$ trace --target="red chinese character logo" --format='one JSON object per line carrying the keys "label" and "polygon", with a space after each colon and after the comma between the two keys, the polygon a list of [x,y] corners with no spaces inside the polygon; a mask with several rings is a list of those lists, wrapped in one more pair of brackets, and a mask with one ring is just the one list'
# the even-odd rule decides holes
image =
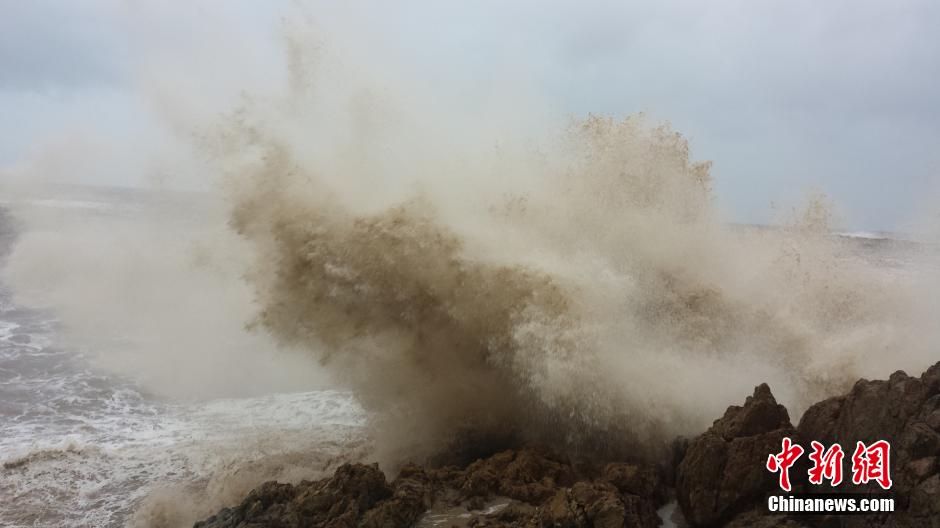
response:
{"label": "red chinese character logo", "polygon": [[892,485],[890,474],[890,444],[886,441],[880,440],[866,447],[862,441],[857,442],[857,447],[852,457],[853,484],[866,484],[871,480],[876,481],[883,489],[888,490]]}
{"label": "red chinese character logo", "polygon": [[809,456],[814,465],[808,472],[810,483],[818,485],[822,484],[824,479],[829,479],[832,486],[837,486],[843,481],[843,475],[842,464],[844,457],[844,453],[841,447],[838,443],[832,445],[829,450],[824,450],[824,445],[816,441],[812,441],[811,444],[813,451]]}
{"label": "red chinese character logo", "polygon": [[780,472],[779,483],[780,488],[787,492],[791,491],[791,486],[789,476],[789,469],[797,460],[804,453],[804,449],[800,446],[792,443],[790,437],[784,437],[782,441],[782,451],[776,455],[769,455],[766,465],[767,469],[772,472]]}

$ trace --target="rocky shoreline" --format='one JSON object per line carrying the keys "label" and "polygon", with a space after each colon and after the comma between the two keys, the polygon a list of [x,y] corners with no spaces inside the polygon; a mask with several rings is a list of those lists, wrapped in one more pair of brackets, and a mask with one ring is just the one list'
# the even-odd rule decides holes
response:
{"label": "rocky shoreline", "polygon": [[[808,409],[795,427],[785,407],[777,404],[767,384],[759,385],[741,406],[733,406],[705,432],[692,440],[677,440],[672,459],[656,464],[620,461],[599,466],[573,462],[548,450],[533,448],[504,451],[460,467],[422,467],[407,464],[390,483],[376,465],[345,464],[330,478],[293,485],[268,482],[255,489],[238,505],[195,524],[195,528],[276,527],[371,527],[452,526],[481,527],[655,528],[663,523],[656,511],[675,498],[688,526],[743,528],[849,527],[940,528],[940,366],[939,362],[917,379],[898,370],[887,380],[859,380],[847,394],[819,402]],[[891,442],[891,495],[896,501],[896,512],[864,515],[790,517],[767,513],[766,495],[780,493],[776,475],[766,469],[768,454],[779,452],[784,436],[807,446],[812,440],[828,445],[838,442],[850,452],[843,462],[847,476],[854,443],[884,440]],[[807,479],[808,457],[804,455],[790,471],[794,492],[881,493],[877,484],[852,485],[851,478],[837,488],[811,485]]]}

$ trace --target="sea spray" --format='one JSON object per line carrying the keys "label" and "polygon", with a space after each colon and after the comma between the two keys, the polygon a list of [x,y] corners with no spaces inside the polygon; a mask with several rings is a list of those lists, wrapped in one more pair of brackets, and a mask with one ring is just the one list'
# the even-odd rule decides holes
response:
{"label": "sea spray", "polygon": [[[492,135],[451,128],[449,113],[429,118],[422,108],[399,106],[385,87],[360,86],[324,75],[314,81],[293,83],[283,97],[249,102],[221,124],[212,152],[227,178],[233,228],[256,248],[249,278],[261,309],[254,325],[294,348],[304,348],[353,390],[372,415],[376,442],[385,463],[425,457],[481,437],[500,444],[536,443],[588,454],[650,454],[678,434],[696,432],[723,406],[757,382],[766,380],[793,410],[890,364],[925,365],[936,333],[913,328],[917,306],[902,283],[840,253],[825,200],[817,197],[785,227],[777,229],[736,228],[722,221],[711,196],[709,164],[691,160],[687,141],[667,125],[650,124],[642,115],[616,119],[592,115],[525,138],[485,127]],[[484,138],[483,142],[454,141],[454,136]]]}

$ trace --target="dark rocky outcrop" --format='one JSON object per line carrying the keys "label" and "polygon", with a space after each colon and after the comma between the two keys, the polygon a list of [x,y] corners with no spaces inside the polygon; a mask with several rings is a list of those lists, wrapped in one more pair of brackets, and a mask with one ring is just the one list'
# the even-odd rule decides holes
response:
{"label": "dark rocky outcrop", "polygon": [[[377,523],[388,518],[404,519],[403,527],[413,522],[425,508],[409,503],[415,496],[409,494],[410,487],[406,485],[399,489],[388,485],[384,475],[376,465],[347,464],[340,467],[331,478],[313,482],[304,481],[296,485],[268,482],[253,490],[243,502],[234,508],[227,508],[207,520],[196,523],[195,528],[274,527],[283,528],[320,527],[343,528],[363,525],[376,526],[392,526]],[[391,504],[399,507],[398,511],[392,511]]]}
{"label": "dark rocky outcrop", "polygon": [[392,484],[392,495],[364,513],[359,526],[366,528],[379,528],[395,526],[411,526],[432,504],[434,494],[431,479],[423,469],[414,465],[408,465],[402,468],[398,476]]}
{"label": "dark rocky outcrop", "polygon": [[[331,478],[294,485],[269,482],[252,491],[241,504],[196,524],[196,528],[301,527],[347,528],[411,527],[425,512],[458,507],[465,515],[459,521],[466,526],[509,527],[543,527],[653,528],[661,524],[655,512],[667,495],[656,470],[651,467],[625,463],[613,463],[596,472],[578,470],[570,463],[537,450],[524,449],[517,451],[505,451],[474,462],[464,468],[448,467],[427,470],[408,464],[390,485],[376,465],[343,465]],[[485,508],[493,503],[499,507]]]}
{"label": "dark rocky outcrop", "polygon": [[575,480],[574,470],[570,465],[557,461],[550,457],[532,450],[505,451],[470,464],[464,471],[455,473],[451,479],[450,484],[459,490],[464,498],[503,496],[531,504],[540,504],[554,495],[557,488],[561,486],[572,485]]}
{"label": "dark rocky outcrop", "polygon": [[655,527],[660,524],[654,505],[640,496],[629,494],[622,494],[612,483],[600,481],[582,481],[569,488],[561,488],[535,512],[534,518],[522,526],[532,526],[532,520],[536,521],[533,526],[559,526],[609,528],[634,527]]}
{"label": "dark rocky outcrop", "polygon": [[828,445],[838,442],[846,452],[843,471],[847,481],[837,488],[825,490],[840,493],[883,493],[876,483],[859,486],[851,485],[851,457],[857,441],[869,443],[879,440],[890,441],[891,474],[893,485],[889,493],[895,498],[897,511],[893,514],[845,517],[839,520],[842,527],[940,527],[940,422],[940,362],[916,378],[898,370],[886,380],[859,380],[848,394],[818,402],[805,412],[798,426],[799,436],[807,441],[816,440]]}
{"label": "dark rocky outcrop", "polygon": [[[939,362],[917,379],[897,371],[887,380],[859,380],[847,394],[822,401],[807,409],[795,430],[790,424],[786,409],[777,404],[766,385],[760,385],[742,407],[732,407],[707,431],[690,442],[677,468],[676,494],[684,515],[691,525],[703,527],[781,527],[809,526],[851,528],[940,528],[940,398],[940,366]],[[879,440],[890,441],[892,489],[887,493],[896,500],[896,512],[865,515],[800,517],[769,515],[763,502],[768,492],[780,494],[775,474],[768,472],[764,465],[769,454],[779,452],[783,436],[788,436],[808,450],[789,473],[796,493],[886,493],[875,483],[857,486],[851,483],[851,458],[858,440],[867,444]],[[813,439],[828,447],[838,442],[846,453],[843,462],[843,483],[837,487],[808,484],[810,443]]]}
{"label": "dark rocky outcrop", "polygon": [[[673,482],[678,503],[688,523],[693,527],[760,528],[836,527],[845,528],[940,528],[940,362],[917,379],[899,371],[882,381],[859,380],[848,394],[819,402],[808,409],[795,429],[785,408],[776,402],[767,384],[758,386],[742,406],[732,406],[699,437],[674,442],[670,460],[657,467],[637,463],[579,464],[536,448],[504,451],[460,467],[423,468],[407,464],[391,484],[376,465],[343,465],[331,478],[293,485],[268,482],[255,489],[241,504],[196,524],[197,528],[302,527],[394,527],[431,526],[443,519],[459,520],[441,526],[512,528],[651,528],[661,525],[655,511],[666,502]],[[845,452],[844,483],[836,489],[807,483],[808,453],[789,471],[795,492],[883,492],[876,484],[851,485],[851,456],[857,441],[868,443],[881,439],[891,441],[892,489],[898,511],[892,514],[789,518],[766,513],[766,494],[779,494],[777,475],[765,469],[768,455],[779,452],[784,436],[808,449],[813,439],[827,446],[839,442]]]}
{"label": "dark rocky outcrop", "polygon": [[768,386],[764,384],[758,386],[742,407],[736,406],[729,407],[722,418],[715,421],[711,428],[690,443],[678,467],[676,479],[676,495],[683,512],[691,525],[704,527],[721,526],[736,514],[750,508],[776,486],[776,477],[764,468],[768,454],[779,451],[782,439],[795,433],[786,409],[775,401]]}

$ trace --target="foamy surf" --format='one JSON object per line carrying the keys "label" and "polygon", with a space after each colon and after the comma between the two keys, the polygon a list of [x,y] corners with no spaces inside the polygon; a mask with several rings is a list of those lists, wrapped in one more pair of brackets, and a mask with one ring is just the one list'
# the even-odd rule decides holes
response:
{"label": "foamy surf", "polygon": [[[231,481],[233,472],[244,471],[259,478],[271,469],[263,461],[294,454],[307,475],[329,468],[333,460],[348,457],[363,441],[362,426],[366,417],[350,393],[339,391],[319,391],[217,400],[189,404],[161,401],[141,392],[132,382],[97,372],[77,353],[51,347],[48,333],[56,321],[42,318],[40,313],[8,308],[0,313],[0,498],[0,525],[9,527],[46,526],[77,526],[118,527],[133,523],[152,526],[153,519],[132,518],[144,498],[160,490],[184,490],[201,499],[203,508],[243,489],[235,485],[231,490],[208,489],[215,478]],[[272,477],[283,477],[287,470],[268,474]],[[252,464],[260,464],[264,469],[252,473]],[[257,484],[248,476],[245,486]]]}

